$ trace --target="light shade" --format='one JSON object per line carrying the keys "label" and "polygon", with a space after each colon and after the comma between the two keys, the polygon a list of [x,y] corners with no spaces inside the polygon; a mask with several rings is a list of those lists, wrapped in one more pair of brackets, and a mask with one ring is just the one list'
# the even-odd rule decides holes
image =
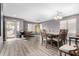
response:
{"label": "light shade", "polygon": [[57,15],[53,17],[53,19],[58,20],[58,19],[62,19],[63,18],[61,13],[63,13],[58,11],[57,10]]}
{"label": "light shade", "polygon": [[59,20],[57,19],[62,19],[64,17],[60,16],[56,16],[52,19]]}

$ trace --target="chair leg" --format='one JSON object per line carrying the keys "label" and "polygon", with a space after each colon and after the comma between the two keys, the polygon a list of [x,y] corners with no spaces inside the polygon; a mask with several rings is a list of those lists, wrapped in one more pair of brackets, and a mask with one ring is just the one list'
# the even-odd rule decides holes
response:
{"label": "chair leg", "polygon": [[46,49],[47,47],[47,39],[46,41]]}
{"label": "chair leg", "polygon": [[58,48],[59,50],[59,42],[57,42]]}
{"label": "chair leg", "polygon": [[43,44],[43,37],[42,39],[42,46]]}
{"label": "chair leg", "polygon": [[62,56],[62,52],[60,50],[60,56]]}
{"label": "chair leg", "polygon": [[66,57],[66,52],[65,55]]}
{"label": "chair leg", "polygon": [[67,42],[67,40],[64,40],[64,44],[68,43]]}
{"label": "chair leg", "polygon": [[51,41],[51,45],[53,45],[52,40]]}

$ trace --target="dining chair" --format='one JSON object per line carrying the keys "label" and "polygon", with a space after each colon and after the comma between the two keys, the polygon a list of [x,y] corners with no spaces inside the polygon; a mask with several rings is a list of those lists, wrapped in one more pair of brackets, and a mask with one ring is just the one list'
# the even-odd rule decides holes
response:
{"label": "dining chair", "polygon": [[47,30],[44,30],[41,32],[42,44],[45,42],[46,48],[47,48],[48,41],[52,39],[48,38],[46,31]]}
{"label": "dining chair", "polygon": [[79,48],[78,48],[74,50],[70,50],[69,53],[71,56],[79,56]]}
{"label": "dining chair", "polygon": [[[69,44],[66,44],[62,46],[59,48],[60,54],[60,56],[62,56],[62,52],[65,53],[65,57],[67,53],[68,54],[72,56],[73,55],[74,56],[79,55],[79,49],[77,45],[78,40],[77,42],[76,40],[73,44],[70,44],[71,42],[69,38]],[[79,34],[77,34],[76,37],[79,37]],[[74,44],[75,42],[75,46]]]}
{"label": "dining chair", "polygon": [[59,50],[60,44],[61,42],[61,45],[65,44],[67,42],[67,38],[66,40],[67,36],[68,30],[62,29],[60,29],[59,36],[54,38],[53,37],[53,41],[57,42],[57,46]]}
{"label": "dining chair", "polygon": [[[70,50],[69,53],[71,56],[79,56],[79,48],[78,48],[74,50]],[[76,36],[79,37],[79,33],[77,33]],[[76,41],[76,43],[77,43],[77,42]]]}

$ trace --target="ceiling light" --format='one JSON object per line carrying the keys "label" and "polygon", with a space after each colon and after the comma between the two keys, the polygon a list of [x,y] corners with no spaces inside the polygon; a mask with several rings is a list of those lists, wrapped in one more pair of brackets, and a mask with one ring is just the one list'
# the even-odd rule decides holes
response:
{"label": "ceiling light", "polygon": [[64,18],[62,16],[62,12],[57,11],[56,17],[55,15],[53,18],[53,19],[58,20]]}

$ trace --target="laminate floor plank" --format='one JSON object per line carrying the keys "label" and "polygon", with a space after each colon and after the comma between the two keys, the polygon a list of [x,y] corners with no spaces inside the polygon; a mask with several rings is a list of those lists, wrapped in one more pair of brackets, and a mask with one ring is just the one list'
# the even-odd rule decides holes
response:
{"label": "laminate floor plank", "polygon": [[3,48],[0,54],[2,56],[4,56],[7,48],[8,46],[5,44],[3,47]]}
{"label": "laminate floor plank", "polygon": [[23,40],[25,39],[20,38],[16,38],[8,39],[7,40],[4,45],[5,46],[0,47],[3,49],[1,50],[0,51],[0,56],[58,56],[58,51],[57,47],[51,46],[50,43],[46,49],[45,44],[45,42],[43,46],[41,43],[41,41],[40,36],[36,36],[34,37],[33,37],[29,39]]}

